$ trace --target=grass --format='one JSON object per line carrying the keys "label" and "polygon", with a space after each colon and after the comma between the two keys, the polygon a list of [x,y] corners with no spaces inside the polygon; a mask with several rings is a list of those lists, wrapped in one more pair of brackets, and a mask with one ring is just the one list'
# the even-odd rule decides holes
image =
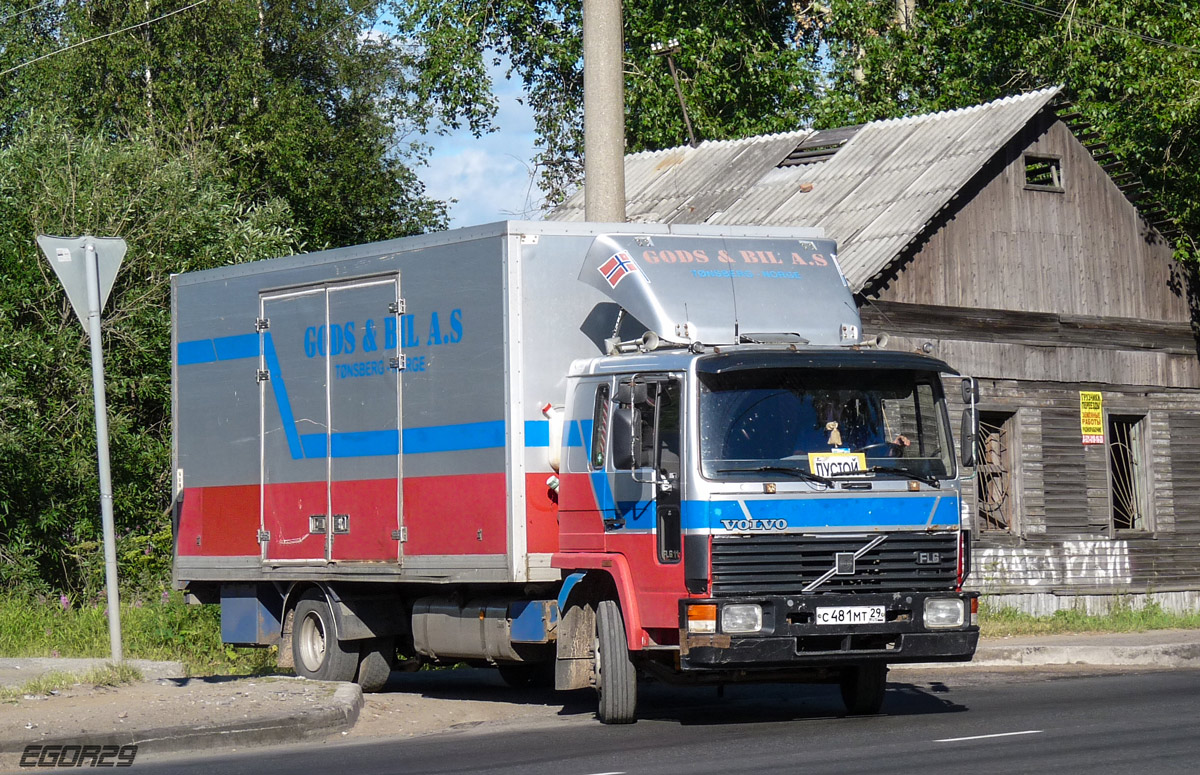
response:
{"label": "grass", "polygon": [[28,682],[20,687],[0,689],[0,701],[13,701],[21,699],[26,695],[46,695],[80,684],[113,687],[127,684],[142,680],[142,675],[137,669],[125,664],[114,665],[110,663],[93,669],[83,674],[78,674],[59,671],[50,672]]}
{"label": "grass", "polygon": [[[122,644],[125,658],[181,661],[190,675],[251,674],[275,671],[275,649],[240,648],[222,644],[220,636],[220,614],[218,606],[192,606],[184,603],[179,593],[164,594],[153,600],[134,599],[121,605]],[[103,600],[78,603],[64,597],[47,599],[16,594],[0,595],[0,657],[109,657],[110,650],[106,607]]]}
{"label": "grass", "polygon": [[1119,601],[1108,614],[1091,615],[1079,610],[1060,610],[1049,616],[1035,616],[1009,608],[992,607],[982,598],[979,619],[982,637],[995,637],[1062,634],[1139,632],[1162,629],[1200,629],[1200,612],[1174,613],[1165,611],[1154,601],[1141,608],[1134,608]]}

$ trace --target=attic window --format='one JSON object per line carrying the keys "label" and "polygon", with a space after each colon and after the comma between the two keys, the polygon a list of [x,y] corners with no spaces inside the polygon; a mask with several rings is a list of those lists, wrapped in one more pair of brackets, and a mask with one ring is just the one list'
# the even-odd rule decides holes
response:
{"label": "attic window", "polygon": [[1062,180],[1062,163],[1060,157],[1052,156],[1024,155],[1025,173],[1025,189],[1060,192],[1064,191]]}

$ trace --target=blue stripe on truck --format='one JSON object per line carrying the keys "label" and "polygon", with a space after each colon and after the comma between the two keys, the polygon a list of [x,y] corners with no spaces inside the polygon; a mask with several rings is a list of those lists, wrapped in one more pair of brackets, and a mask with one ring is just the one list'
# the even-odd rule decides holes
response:
{"label": "blue stripe on truck", "polygon": [[[367,457],[399,454],[399,437],[396,430],[377,430],[331,434],[298,434],[284,379],[270,332],[263,333],[263,354],[292,459]],[[506,425],[504,420],[404,429],[403,446],[405,454],[419,454],[501,448],[505,446]],[[260,355],[258,333],[180,342],[176,349],[176,365],[183,366],[256,358]],[[549,421],[525,421],[525,447],[546,449],[550,444]]]}

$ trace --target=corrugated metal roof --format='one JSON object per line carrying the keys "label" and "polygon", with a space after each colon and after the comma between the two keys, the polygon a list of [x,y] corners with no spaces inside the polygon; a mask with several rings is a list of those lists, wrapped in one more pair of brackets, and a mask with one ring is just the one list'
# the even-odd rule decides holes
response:
{"label": "corrugated metal roof", "polygon": [[[639,222],[704,222],[724,224],[819,226],[839,242],[839,263],[856,292],[900,254],[948,201],[1023,127],[1060,92],[1059,88],[1050,88],[963,109],[870,123],[853,132],[851,138],[826,161],[798,166],[779,166],[814,132],[802,131],[628,155],[626,159],[627,218]],[[582,190],[549,216],[554,220],[583,220]]]}

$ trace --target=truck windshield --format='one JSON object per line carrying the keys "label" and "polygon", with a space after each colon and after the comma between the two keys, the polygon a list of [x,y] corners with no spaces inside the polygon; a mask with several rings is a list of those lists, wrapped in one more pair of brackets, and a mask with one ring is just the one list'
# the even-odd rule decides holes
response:
{"label": "truck windshield", "polygon": [[710,479],[762,477],[764,471],[788,468],[824,476],[853,476],[853,470],[880,468],[879,477],[912,475],[942,479],[953,474],[952,450],[939,378],[935,373],[889,369],[764,368],[700,374],[700,441],[703,475]]}

